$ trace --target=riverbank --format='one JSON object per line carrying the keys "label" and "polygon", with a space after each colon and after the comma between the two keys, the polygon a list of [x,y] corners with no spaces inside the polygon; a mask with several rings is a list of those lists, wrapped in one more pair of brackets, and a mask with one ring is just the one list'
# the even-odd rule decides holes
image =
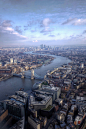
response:
{"label": "riverbank", "polygon": [[[16,93],[14,92],[17,91],[21,88],[24,88],[24,92],[25,91],[31,90],[34,84],[35,83],[41,81],[39,80],[32,80],[28,78],[23,78],[25,79],[14,77],[12,77],[4,81],[1,81],[0,84],[0,101],[8,98],[5,96],[8,95],[8,96]],[[64,57],[52,55],[54,57],[54,61],[53,59],[50,64],[44,65],[46,66],[42,65],[42,66],[35,69],[34,68],[34,72],[38,75],[42,77],[45,76],[48,70],[52,71],[53,69],[59,67],[64,64],[66,63],[66,64],[72,61],[68,59],[67,59]],[[30,70],[26,70],[28,71],[25,71],[25,75],[26,75],[30,74]]]}
{"label": "riverbank", "polygon": [[[42,63],[40,62],[40,63],[36,63],[36,64],[34,63],[35,64],[29,65],[28,63],[27,65],[23,63],[23,66],[21,67],[21,65],[20,64],[17,64],[15,65],[14,64],[11,66],[11,69],[9,69],[11,71],[10,73],[12,73],[12,72],[16,74],[19,74],[23,72],[25,72],[29,70],[38,68],[44,65],[47,65],[50,64],[55,59],[52,57],[49,59],[44,60],[44,62],[43,62]],[[0,81],[3,81],[6,80],[12,77],[13,76],[12,74],[10,76],[9,73],[8,74],[7,73],[5,74],[6,70],[8,70],[8,69],[3,69],[3,68],[1,70],[4,70],[4,73],[2,72],[0,76]],[[17,71],[17,70],[14,69],[17,69],[16,66],[21,68],[22,70]],[[40,60],[38,59],[40,61]],[[43,60],[43,59],[42,59]],[[25,65],[26,65],[26,66]]]}
{"label": "riverbank", "polygon": [[0,82],[3,81],[4,81],[14,76],[12,75],[7,75],[9,76],[6,76],[2,77],[4,76],[0,77]]}

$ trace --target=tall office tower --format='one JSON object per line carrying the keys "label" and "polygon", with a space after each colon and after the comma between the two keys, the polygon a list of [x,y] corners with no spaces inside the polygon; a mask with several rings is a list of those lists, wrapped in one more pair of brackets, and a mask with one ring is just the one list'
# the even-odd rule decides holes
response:
{"label": "tall office tower", "polygon": [[0,62],[0,67],[2,67],[2,62]]}
{"label": "tall office tower", "polygon": [[44,48],[46,48],[46,45],[44,45]]}
{"label": "tall office tower", "polygon": [[84,63],[81,63],[81,68],[84,68]]}
{"label": "tall office tower", "polygon": [[14,59],[14,64],[17,64],[17,59]]}
{"label": "tall office tower", "polygon": [[34,70],[32,68],[31,73],[31,79],[34,79]]}
{"label": "tall office tower", "polygon": [[43,49],[43,44],[42,45],[41,43],[40,48]]}
{"label": "tall office tower", "polygon": [[12,65],[13,62],[13,58],[10,58],[10,62]]}

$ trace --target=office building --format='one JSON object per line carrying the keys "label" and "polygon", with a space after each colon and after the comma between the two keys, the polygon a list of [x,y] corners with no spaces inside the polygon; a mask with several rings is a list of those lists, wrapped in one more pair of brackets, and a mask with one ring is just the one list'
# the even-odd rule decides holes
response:
{"label": "office building", "polygon": [[16,91],[15,95],[16,93],[16,95],[9,96],[9,99],[7,100],[5,100],[1,103],[3,103],[3,106],[5,110],[8,109],[8,113],[13,116],[16,117],[20,118],[25,116],[26,118],[26,114],[28,113],[26,113],[28,106],[28,94],[26,92],[20,91]]}
{"label": "office building", "polygon": [[13,64],[13,58],[10,58],[10,63]]}
{"label": "office building", "polygon": [[25,129],[25,118],[23,117],[11,127],[8,129]]}
{"label": "office building", "polygon": [[0,123],[6,118],[8,114],[8,110],[5,110],[0,107]]}
{"label": "office building", "polygon": [[34,129],[40,129],[40,121],[37,119],[30,116],[29,118],[28,116],[28,122],[33,128]]}
{"label": "office building", "polygon": [[55,93],[51,93],[47,91],[44,91],[40,89],[38,90],[34,90],[35,93],[44,95],[51,96],[52,97],[52,101],[56,100],[55,99]]}
{"label": "office building", "polygon": [[56,94],[55,95],[55,99],[59,98],[59,97],[61,93],[61,88],[57,87],[45,86],[46,85],[42,86],[41,90],[47,92]]}
{"label": "office building", "polygon": [[52,97],[50,96],[40,94],[36,94],[38,95],[34,97],[35,96],[30,96],[30,100],[28,101],[30,101],[30,105],[36,110],[43,109],[47,108],[49,105],[52,105]]}

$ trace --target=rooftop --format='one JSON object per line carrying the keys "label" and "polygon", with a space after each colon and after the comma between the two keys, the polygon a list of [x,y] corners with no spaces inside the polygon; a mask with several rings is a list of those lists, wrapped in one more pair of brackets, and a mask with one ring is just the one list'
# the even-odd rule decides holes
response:
{"label": "rooftop", "polygon": [[22,104],[26,102],[26,99],[21,97],[17,95],[13,95],[8,97],[12,100],[13,100],[17,101],[15,102],[20,101]]}
{"label": "rooftop", "polygon": [[50,96],[39,94],[38,93],[37,97],[43,99],[40,101],[35,100],[35,97],[33,96],[30,97],[31,101],[31,104],[34,105],[44,105],[53,97]]}
{"label": "rooftop", "polygon": [[25,98],[29,97],[28,96],[28,93],[27,93],[23,91],[17,91],[14,93]]}
{"label": "rooftop", "polygon": [[23,105],[21,102],[12,100],[3,100],[7,103],[5,104],[12,105],[18,107],[24,106]]}
{"label": "rooftop", "polygon": [[45,86],[43,84],[42,89],[43,89],[55,91],[57,91],[61,88],[57,87]]}

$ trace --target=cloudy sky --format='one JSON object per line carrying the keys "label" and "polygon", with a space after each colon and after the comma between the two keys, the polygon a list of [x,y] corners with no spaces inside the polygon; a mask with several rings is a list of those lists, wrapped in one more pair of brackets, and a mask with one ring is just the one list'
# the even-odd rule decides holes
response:
{"label": "cloudy sky", "polygon": [[42,43],[43,43],[47,45],[52,45],[71,44],[86,44],[86,0],[0,0],[0,46],[14,45],[38,45]]}

